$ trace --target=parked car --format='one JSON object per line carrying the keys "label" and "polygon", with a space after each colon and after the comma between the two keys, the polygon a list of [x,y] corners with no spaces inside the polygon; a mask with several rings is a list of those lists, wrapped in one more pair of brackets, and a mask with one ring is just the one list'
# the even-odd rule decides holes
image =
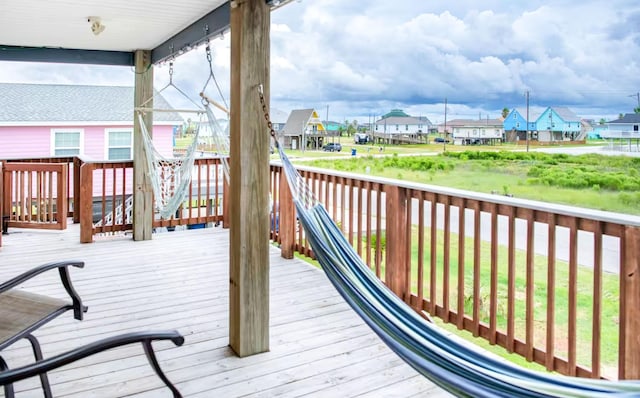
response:
{"label": "parked car", "polygon": [[444,138],[440,137],[436,137],[434,140],[435,143],[450,143],[450,140],[445,140]]}
{"label": "parked car", "polygon": [[342,147],[340,143],[329,143],[325,145],[324,144],[323,150],[326,151],[333,152],[335,151],[340,152],[342,149]]}

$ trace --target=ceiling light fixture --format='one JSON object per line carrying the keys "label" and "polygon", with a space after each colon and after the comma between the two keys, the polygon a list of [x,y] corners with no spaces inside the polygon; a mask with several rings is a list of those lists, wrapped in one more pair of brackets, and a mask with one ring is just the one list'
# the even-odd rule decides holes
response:
{"label": "ceiling light fixture", "polygon": [[105,29],[105,25],[102,24],[100,17],[95,16],[91,16],[87,18],[87,21],[90,25],[92,33],[97,36],[98,35],[102,33]]}

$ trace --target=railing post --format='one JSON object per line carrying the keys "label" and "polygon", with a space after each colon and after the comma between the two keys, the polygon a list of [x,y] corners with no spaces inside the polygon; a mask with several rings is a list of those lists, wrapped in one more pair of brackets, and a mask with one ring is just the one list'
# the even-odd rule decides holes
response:
{"label": "railing post", "polygon": [[0,162],[0,248],[2,245],[2,237],[4,229],[4,194],[4,188],[3,179],[4,171],[4,167],[2,162]]}
{"label": "railing post", "polygon": [[280,168],[279,179],[279,220],[275,221],[278,226],[278,234],[280,239],[281,257],[288,259],[292,259],[294,256],[295,241],[296,221],[296,212],[288,182],[283,168]]}
{"label": "railing post", "polygon": [[57,209],[56,209],[58,220],[57,220],[61,230],[67,229],[68,205],[67,189],[68,179],[68,165],[63,163],[61,169],[60,173],[57,180]]}
{"label": "railing post", "polygon": [[5,231],[6,227],[5,223],[8,223],[8,220],[4,217],[11,217],[12,213],[12,191],[11,186],[12,182],[12,178],[10,173],[6,173],[5,169],[6,167],[6,161],[0,169],[2,188],[2,196],[0,199],[1,204],[0,209],[0,213],[2,221],[2,231]]}
{"label": "railing post", "polygon": [[80,170],[83,162],[80,158],[76,156],[73,161],[73,223],[80,223],[80,215],[79,206],[81,193],[80,184]]}
{"label": "railing post", "polygon": [[230,196],[231,198],[230,192],[230,188],[226,178],[223,178],[223,191],[222,214],[222,225],[223,229],[228,229],[230,225],[229,208]]}
{"label": "railing post", "polygon": [[93,165],[89,163],[84,163],[80,169],[80,199],[78,204],[78,208],[80,221],[80,243],[93,243],[93,202],[92,198],[93,184]]}
{"label": "railing post", "polygon": [[[385,185],[386,214],[386,250],[385,259],[386,265],[385,270],[385,282],[390,289],[399,297],[405,301],[408,297],[408,293],[406,285],[406,276],[409,271],[409,267],[406,248],[406,240],[411,238],[407,236],[407,193],[405,189],[397,186]],[[392,221],[387,217],[393,216]]]}
{"label": "railing post", "polygon": [[625,226],[621,244],[620,302],[620,333],[619,356],[619,379],[640,379],[640,264],[637,260],[640,256],[640,227]]}

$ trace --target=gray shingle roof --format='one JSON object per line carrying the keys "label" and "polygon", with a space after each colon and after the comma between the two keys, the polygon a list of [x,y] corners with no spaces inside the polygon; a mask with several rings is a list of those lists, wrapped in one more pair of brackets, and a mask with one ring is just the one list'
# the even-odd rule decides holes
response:
{"label": "gray shingle roof", "polygon": [[[447,127],[481,127],[485,126],[498,127],[502,127],[504,122],[502,119],[453,119],[448,121],[447,122]],[[438,125],[440,127],[444,126],[444,122]]]}
{"label": "gray shingle roof", "polygon": [[566,122],[579,122],[580,118],[572,111],[569,108],[565,107],[552,107],[553,110]]}
{"label": "gray shingle roof", "polygon": [[[536,122],[539,117],[541,116],[542,112],[537,110],[533,110],[531,107],[529,110],[529,116],[528,121],[531,122],[529,123]],[[527,112],[526,108],[516,108],[516,110],[524,120],[527,116]]]}
{"label": "gray shingle roof", "polygon": [[290,114],[284,127],[282,134],[289,136],[294,136],[301,135],[303,127],[306,127],[310,120],[313,113],[313,109],[300,109],[298,110],[293,110]]}
{"label": "gray shingle roof", "polygon": [[[0,122],[29,122],[129,122],[133,123],[134,87],[114,86],[62,85],[0,83]],[[154,116],[154,122],[180,122],[184,119],[176,112],[156,112]],[[154,97],[154,108],[171,109],[170,105],[157,93]]]}
{"label": "gray shingle roof", "polygon": [[631,113],[627,113],[621,118],[609,122],[607,123],[620,124],[633,124],[640,123],[640,114]]}

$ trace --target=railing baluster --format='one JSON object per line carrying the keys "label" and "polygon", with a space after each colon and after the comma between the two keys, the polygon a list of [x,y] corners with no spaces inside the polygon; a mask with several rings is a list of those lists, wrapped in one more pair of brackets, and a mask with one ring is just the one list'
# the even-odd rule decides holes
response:
{"label": "railing baluster", "polygon": [[431,207],[430,210],[430,238],[431,242],[430,249],[430,260],[429,303],[430,301],[429,311],[432,316],[436,316],[437,276],[437,198],[436,194],[429,195]]}
{"label": "railing baluster", "polygon": [[457,295],[458,293],[457,302],[457,326],[459,330],[464,330],[465,306],[466,299],[465,294],[465,261],[466,219],[466,198],[460,198],[458,208],[458,278]]}
{"label": "railing baluster", "polygon": [[474,201],[473,205],[474,213],[474,244],[473,267],[473,328],[472,332],[475,338],[480,335],[480,327],[481,291],[481,267],[480,269],[481,261],[481,209],[480,202]]}
{"label": "railing baluster", "polygon": [[385,280],[381,273],[382,251],[381,245],[382,235],[382,198],[384,187],[378,183],[378,187],[376,199],[376,226],[375,265],[375,272],[377,277],[383,280]]}
{"label": "railing baluster", "polygon": [[371,208],[372,204],[372,184],[369,180],[365,182],[366,192],[366,245],[365,243],[366,251],[366,263],[370,269],[372,265],[371,260],[371,244],[372,232],[371,234],[373,212]]}
{"label": "railing baluster", "polygon": [[497,333],[498,282],[498,208],[497,204],[493,204],[491,212],[491,257],[490,294],[490,308],[489,312],[490,318],[489,322],[490,326],[489,342],[496,345]]}
{"label": "railing baluster", "polygon": [[577,222],[576,218],[572,218],[570,223],[569,238],[569,293],[568,304],[569,308],[568,325],[568,373],[572,376],[576,376],[576,354],[577,318],[577,288],[577,257],[578,253],[577,230]]}
{"label": "railing baluster", "polygon": [[602,222],[596,222],[594,234],[594,256],[593,261],[594,267],[593,282],[594,280],[593,293],[593,304],[592,335],[592,361],[591,365],[592,369],[592,378],[599,379],[601,374],[601,334],[602,312],[602,274],[603,270],[602,257]]}
{"label": "railing baluster", "polygon": [[526,258],[526,309],[525,332],[526,354],[525,356],[528,361],[533,361],[534,357],[534,331],[535,327],[534,320],[534,309],[535,299],[534,294],[535,290],[534,267],[534,261],[535,255],[534,251],[535,245],[534,239],[535,233],[535,211],[526,211],[527,231]]}
{"label": "railing baluster", "polygon": [[451,198],[447,194],[442,202],[444,206],[444,231],[443,254],[443,295],[442,299],[444,310],[444,316],[443,320],[448,323],[450,320],[450,267],[451,245],[451,222],[450,218],[451,204]]}
{"label": "railing baluster", "polygon": [[554,361],[555,353],[555,312],[556,264],[556,215],[550,212],[547,217],[548,229],[547,279],[547,306],[546,329],[546,361],[545,365],[547,370],[551,371],[555,370],[555,365]]}
{"label": "railing baluster", "polygon": [[425,282],[424,277],[424,237],[425,231],[424,224],[425,210],[424,212],[425,200],[424,192],[420,192],[418,196],[418,236],[417,281],[418,308],[422,308],[425,297],[424,296],[424,286]]}
{"label": "railing baluster", "polygon": [[515,209],[510,206],[508,217],[508,260],[507,313],[507,339],[506,348],[511,353],[515,351],[515,292],[516,264],[515,258],[516,248],[515,240],[516,234],[516,222]]}
{"label": "railing baluster", "polygon": [[[411,250],[413,242],[412,235],[412,221],[413,193],[411,189],[406,189],[406,219],[404,236],[405,234],[405,257],[406,261],[405,272],[405,284],[404,291],[406,292],[405,297],[405,301],[410,304],[412,291],[411,277],[412,267],[411,268],[412,258],[412,250]],[[417,308],[421,307],[421,303]]]}

